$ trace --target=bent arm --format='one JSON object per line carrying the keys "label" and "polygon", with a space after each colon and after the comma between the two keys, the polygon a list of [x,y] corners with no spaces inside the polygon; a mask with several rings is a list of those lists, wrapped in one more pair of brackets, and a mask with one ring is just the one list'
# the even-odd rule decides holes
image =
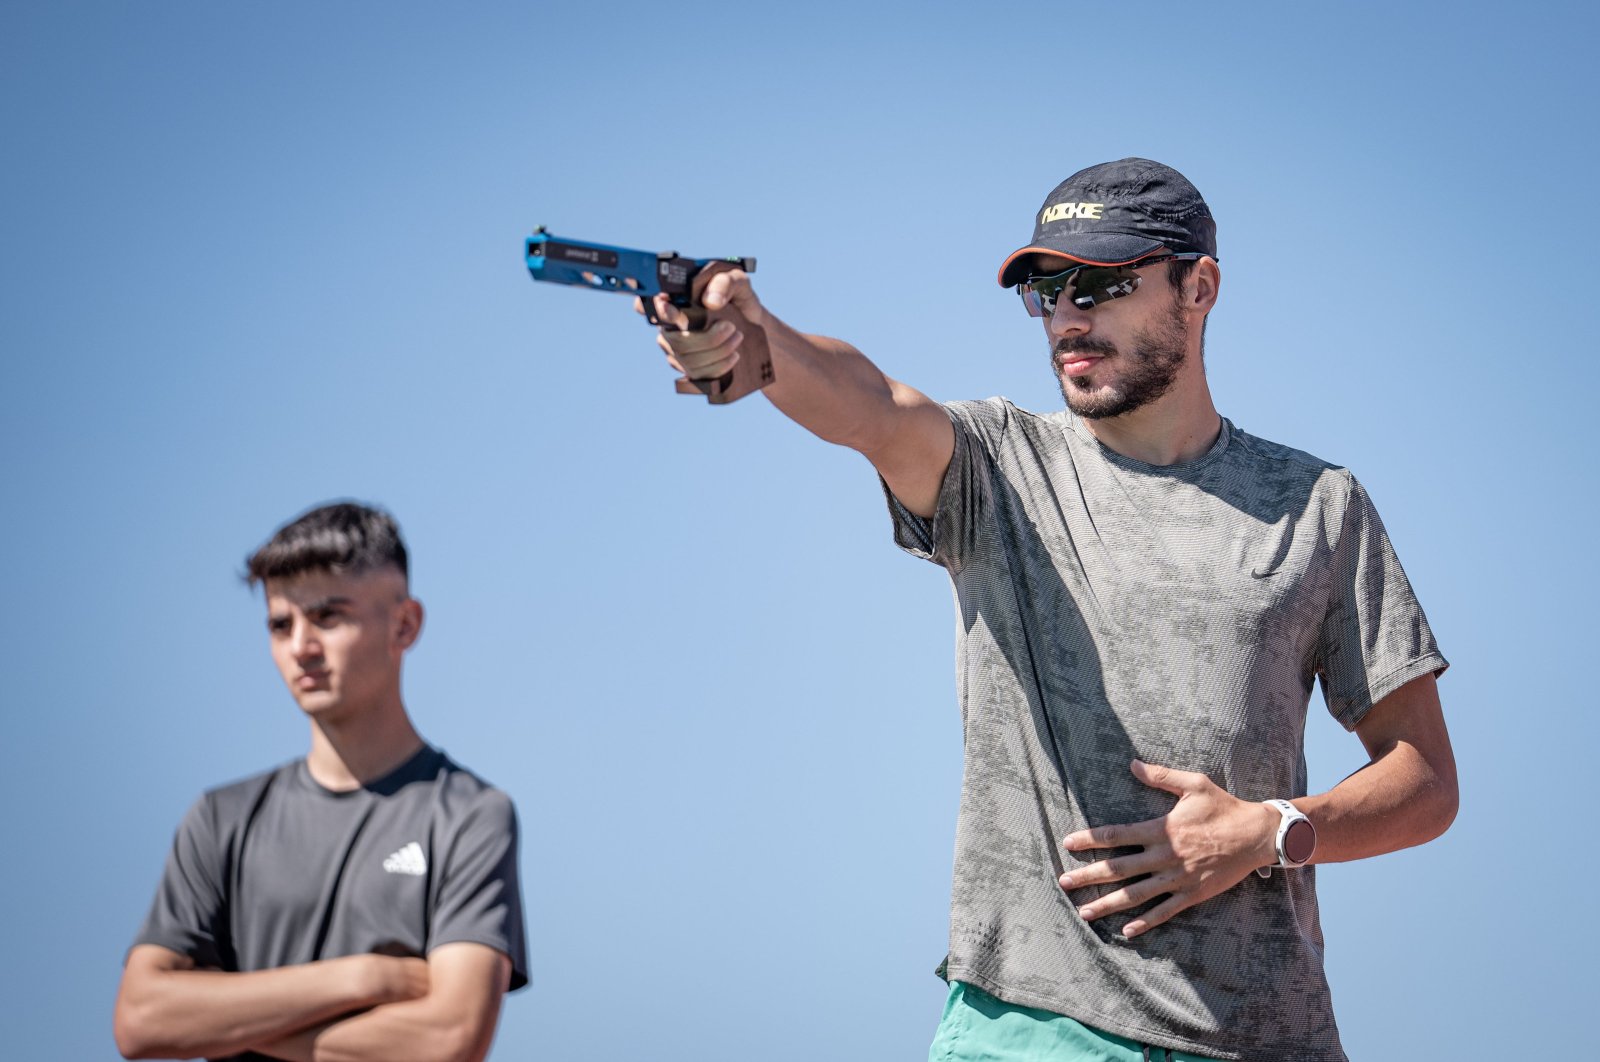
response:
{"label": "bent arm", "polygon": [[419,960],[373,955],[358,955],[249,973],[196,969],[192,959],[164,947],[143,943],[129,952],[114,1011],[114,1034],[119,1050],[127,1059],[217,1057],[235,1054],[257,1044],[367,1006],[414,997],[426,990],[427,967]]}
{"label": "bent arm", "polygon": [[[954,446],[954,430],[943,408],[918,391],[887,376],[858,350],[844,341],[800,333],[766,310],[753,293],[747,273],[726,269],[699,280],[702,303],[712,311],[730,305],[746,319],[765,329],[773,364],[774,380],[762,392],[787,416],[822,439],[857,450],[870,460],[898,499],[917,515],[931,517]],[[727,371],[736,359],[741,335],[732,323],[721,320],[702,333],[663,332],[662,344],[675,366],[692,378],[715,377]],[[655,306],[662,323],[676,326],[683,316],[662,297]]]}
{"label": "bent arm", "polygon": [[501,1002],[511,978],[511,960],[499,951],[476,943],[451,943],[436,948],[428,957],[429,991],[420,998],[379,1006],[355,1016],[300,1031],[273,1042],[253,1045],[256,1051],[294,1062],[481,1062],[492,1042]]}
{"label": "bent arm", "polygon": [[[1062,841],[1067,851],[1078,852],[1122,846],[1138,846],[1141,852],[1102,859],[1060,876],[1064,890],[1127,881],[1123,887],[1082,904],[1077,910],[1086,920],[1124,911],[1161,896],[1166,898],[1121,928],[1131,938],[1165,922],[1175,914],[1237,885],[1256,869],[1277,861],[1275,838],[1280,816],[1267,806],[1229,794],[1203,774],[1134,761],[1133,772],[1141,782],[1179,797],[1172,811],[1160,818],[1132,824],[1113,824],[1075,832]],[[1324,794],[1296,799],[1292,802],[1313,821],[1319,837],[1312,862],[1325,863],[1365,858],[1424,843],[1444,832],[1454,818],[1458,801],[1454,763],[1433,674],[1416,678],[1373,705],[1356,729],[1370,756],[1369,763]]]}
{"label": "bent arm", "polygon": [[1453,821],[1459,804],[1455,762],[1433,674],[1414,679],[1377,702],[1355,728],[1370,757],[1369,763],[1325,793],[1293,801],[1317,828],[1316,863],[1339,862],[1369,857],[1424,843],[1442,834]]}

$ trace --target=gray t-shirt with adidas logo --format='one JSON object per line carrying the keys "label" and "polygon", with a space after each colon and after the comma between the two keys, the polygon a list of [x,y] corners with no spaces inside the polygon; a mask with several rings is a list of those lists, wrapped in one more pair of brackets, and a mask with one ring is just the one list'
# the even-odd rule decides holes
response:
{"label": "gray t-shirt with adidas logo", "polygon": [[513,991],[528,982],[518,863],[517,822],[510,798],[427,746],[390,774],[358,790],[334,793],[313,781],[303,760],[206,792],[191,808],[178,829],[157,894],[135,943],[160,945],[191,958],[201,967],[248,972],[367,952],[419,957],[448,942],[478,942],[511,957]]}
{"label": "gray t-shirt with adidas logo", "polygon": [[1373,703],[1412,679],[1447,667],[1372,505],[1349,471],[1235,429],[1225,420],[1218,441],[1198,460],[1175,466],[1150,466],[1108,450],[1069,413],[1033,415],[1002,399],[949,404],[957,444],[931,522],[889,499],[898,545],[949,570],[957,606],[957,677],[966,762],[957,833],[947,974],[1015,1004],[1046,1009],[1142,1042],[1231,1060],[1343,1060],[1324,972],[1314,869],[1256,875],[1129,942],[1116,934],[1132,913],[1085,923],[1074,907],[1113,887],[1061,891],[1058,875],[1111,852],[1067,854],[1058,842],[1081,827],[1154,819],[1170,809],[1174,798],[1132,778],[1131,759],[1203,773],[1235,796],[1255,800],[1306,794],[1303,730],[1314,681],[1320,680],[1328,709],[1346,729],[1356,726]]}

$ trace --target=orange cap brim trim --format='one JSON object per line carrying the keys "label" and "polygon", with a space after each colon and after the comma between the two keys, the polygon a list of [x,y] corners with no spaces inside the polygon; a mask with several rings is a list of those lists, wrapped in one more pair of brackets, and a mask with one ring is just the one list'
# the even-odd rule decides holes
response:
{"label": "orange cap brim trim", "polygon": [[1124,259],[1104,261],[1089,259],[1073,255],[1047,247],[1029,246],[1012,253],[1002,264],[997,275],[997,281],[1001,287],[1013,287],[1016,282],[1009,284],[1004,279],[1008,269],[1019,257],[1031,254],[1042,254],[1066,259],[1086,265],[1107,266],[1117,266],[1126,265],[1150,256],[1149,251]]}

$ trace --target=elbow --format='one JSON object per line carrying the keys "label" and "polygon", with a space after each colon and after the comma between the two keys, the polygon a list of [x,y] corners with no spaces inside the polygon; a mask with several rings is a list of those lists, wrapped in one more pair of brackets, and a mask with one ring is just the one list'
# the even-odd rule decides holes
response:
{"label": "elbow", "polygon": [[480,1062],[486,1055],[490,1037],[482,1035],[471,1023],[464,1021],[454,1021],[429,1028],[422,1042],[415,1045],[422,1049],[417,1054],[428,1062]]}
{"label": "elbow", "polygon": [[147,1048],[143,1041],[134,1029],[119,1020],[113,1022],[113,1037],[119,1054],[122,1058],[130,1060],[140,1059],[151,1057],[147,1052]]}
{"label": "elbow", "polygon": [[159,1037],[159,1030],[142,1009],[120,1001],[115,1010],[113,1020],[113,1038],[120,1054],[125,1060],[179,1057],[171,1049],[171,1045],[164,1044]]}
{"label": "elbow", "polygon": [[1417,798],[1425,810],[1416,818],[1418,837],[1414,843],[1423,844],[1442,836],[1454,822],[1459,809],[1459,791],[1453,771],[1435,779]]}
{"label": "elbow", "polygon": [[468,1022],[451,1031],[446,1058],[448,1062],[483,1062],[487,1057],[493,1038],[493,1025],[484,1030]]}
{"label": "elbow", "polygon": [[1436,813],[1436,837],[1446,832],[1455,820],[1459,810],[1459,793],[1458,776],[1453,754],[1447,749],[1445,755],[1438,757],[1439,764],[1435,771]]}
{"label": "elbow", "polygon": [[1456,819],[1459,809],[1459,789],[1453,776],[1441,787],[1436,814],[1437,827],[1434,837],[1439,836],[1446,832]]}
{"label": "elbow", "polygon": [[452,1031],[453,1053],[449,1056],[452,1062],[483,1062],[488,1056],[494,1040],[498,1014],[490,1014],[483,1020],[464,1020]]}
{"label": "elbow", "polygon": [[155,1000],[139,993],[131,999],[125,994],[117,1000],[113,1017],[113,1038],[120,1055],[126,1059],[199,1059],[204,1052],[202,1046],[185,1037],[178,1029],[180,1022],[171,1011],[158,1006]]}
{"label": "elbow", "polygon": [[466,1036],[453,1040],[441,1054],[434,1056],[440,1062],[481,1062],[487,1055],[487,1050],[480,1050],[476,1041]]}

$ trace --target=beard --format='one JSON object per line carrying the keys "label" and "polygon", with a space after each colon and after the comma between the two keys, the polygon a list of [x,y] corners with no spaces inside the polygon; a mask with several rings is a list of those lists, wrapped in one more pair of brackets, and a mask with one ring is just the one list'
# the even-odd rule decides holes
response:
{"label": "beard", "polygon": [[[1188,324],[1181,309],[1174,301],[1165,317],[1149,328],[1135,331],[1131,348],[1125,354],[1109,341],[1088,337],[1075,337],[1057,341],[1052,350],[1052,366],[1068,409],[1079,417],[1094,420],[1118,416],[1134,411],[1165,395],[1171,388],[1187,357]],[[1110,385],[1095,386],[1085,377],[1061,378],[1058,358],[1076,352],[1118,359],[1122,373],[1121,379]]]}

